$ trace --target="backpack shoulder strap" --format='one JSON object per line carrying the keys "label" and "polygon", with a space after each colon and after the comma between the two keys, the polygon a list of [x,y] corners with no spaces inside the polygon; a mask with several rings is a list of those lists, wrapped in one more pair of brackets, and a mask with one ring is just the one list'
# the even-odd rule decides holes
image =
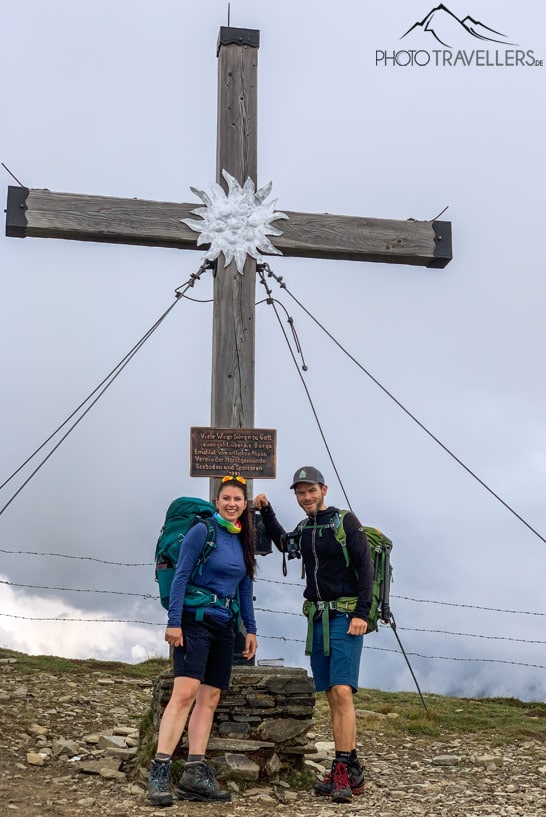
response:
{"label": "backpack shoulder strap", "polygon": [[201,522],[206,525],[207,530],[206,535],[206,539],[200,554],[194,566],[190,575],[190,582],[193,582],[197,574],[201,574],[204,563],[207,561],[216,546],[216,529],[211,518],[198,518],[195,523]]}
{"label": "backpack shoulder strap", "polygon": [[332,524],[334,528],[334,536],[341,546],[345,562],[346,567],[350,567],[350,560],[347,545],[347,539],[344,527],[344,519],[349,510],[341,510],[336,513],[332,519]]}

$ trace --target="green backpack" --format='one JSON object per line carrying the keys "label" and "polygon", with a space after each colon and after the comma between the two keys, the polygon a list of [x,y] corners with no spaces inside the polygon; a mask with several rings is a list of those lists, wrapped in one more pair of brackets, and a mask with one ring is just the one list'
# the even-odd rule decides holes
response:
{"label": "green backpack", "polygon": [[[368,626],[367,633],[376,631],[378,620],[388,623],[390,616],[390,585],[392,578],[392,568],[390,564],[390,555],[393,545],[392,541],[379,530],[373,527],[362,526],[369,544],[373,570],[372,602],[368,619]],[[335,537],[341,545],[346,565],[351,565],[346,543],[346,536],[343,523],[344,517],[348,511],[340,511],[339,520],[335,529]]]}
{"label": "green backpack", "polygon": [[183,541],[189,529],[201,521],[207,523],[207,539],[190,577],[190,582],[194,581],[197,574],[202,570],[202,566],[209,557],[216,545],[215,538],[216,534],[214,525],[211,518],[214,512],[215,508],[213,503],[203,499],[190,497],[181,497],[172,501],[167,510],[165,521],[156,545],[155,556],[155,578],[158,583],[161,603],[164,608],[168,610],[169,606],[170,591]]}
{"label": "green backpack", "polygon": [[[388,624],[391,615],[389,603],[390,595],[390,585],[392,578],[392,568],[390,564],[390,554],[393,545],[392,541],[379,530],[373,527],[362,526],[369,544],[373,571],[372,599],[366,634],[377,631],[379,619]],[[355,609],[357,598],[348,597],[327,603],[305,601],[303,613],[308,617],[310,625],[306,650],[310,651],[309,642],[311,627],[311,619],[317,611],[323,610],[325,606],[345,612],[351,612]],[[346,540],[346,534],[343,522],[348,510],[341,510],[332,517],[329,525],[320,526],[333,529],[335,537],[341,546],[346,566],[351,566]],[[308,520],[304,519],[298,525],[295,532],[300,536]],[[302,563],[302,579],[305,571]],[[325,615],[325,625],[327,620]]]}

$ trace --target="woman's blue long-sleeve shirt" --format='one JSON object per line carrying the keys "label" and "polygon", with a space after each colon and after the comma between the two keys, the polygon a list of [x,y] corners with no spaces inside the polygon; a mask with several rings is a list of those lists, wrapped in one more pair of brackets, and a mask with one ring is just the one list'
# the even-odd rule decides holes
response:
{"label": "woman's blue long-sleeve shirt", "polygon": [[[254,615],[252,582],[246,571],[239,534],[232,534],[213,520],[216,532],[216,546],[193,580],[193,584],[207,589],[221,598],[235,598],[238,587],[239,591],[240,613],[247,633],[256,633],[256,624]],[[207,526],[203,523],[198,523],[186,533],[182,546],[174,578],[171,587],[167,627],[180,627],[182,615],[184,597],[194,565],[202,551],[207,535]],[[219,607],[206,607],[205,611],[209,614],[226,619],[231,617],[230,609]]]}

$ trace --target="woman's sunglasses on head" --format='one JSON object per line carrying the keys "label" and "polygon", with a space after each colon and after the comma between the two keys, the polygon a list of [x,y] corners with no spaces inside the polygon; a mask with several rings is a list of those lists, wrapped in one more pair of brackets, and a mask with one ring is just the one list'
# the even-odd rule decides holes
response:
{"label": "woman's sunglasses on head", "polygon": [[225,475],[221,480],[221,484],[232,481],[236,481],[242,484],[242,485],[246,485],[246,481],[242,476],[236,475]]}

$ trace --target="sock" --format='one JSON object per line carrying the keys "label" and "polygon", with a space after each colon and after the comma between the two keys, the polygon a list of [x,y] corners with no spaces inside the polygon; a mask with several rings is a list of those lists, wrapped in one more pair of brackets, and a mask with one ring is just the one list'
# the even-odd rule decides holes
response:
{"label": "sock", "polygon": [[361,766],[360,762],[358,758],[356,749],[353,749],[350,754],[350,761],[349,761],[351,765],[360,767]]}
{"label": "sock", "polygon": [[338,762],[342,762],[348,766],[351,760],[351,753],[349,752],[342,752],[336,751],[335,756],[335,760]]}
{"label": "sock", "polygon": [[188,757],[186,763],[194,763],[203,762],[205,755],[203,754],[188,754]]}
{"label": "sock", "polygon": [[163,763],[169,763],[171,759],[171,755],[164,753],[156,753],[155,758],[156,762]]}

